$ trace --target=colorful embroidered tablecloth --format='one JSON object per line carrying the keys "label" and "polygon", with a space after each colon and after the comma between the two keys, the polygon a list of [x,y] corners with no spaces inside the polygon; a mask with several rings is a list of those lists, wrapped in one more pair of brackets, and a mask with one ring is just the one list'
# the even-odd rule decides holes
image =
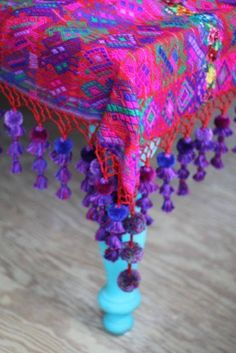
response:
{"label": "colorful embroidered tablecloth", "polygon": [[[147,224],[152,223],[146,211],[150,206],[149,193],[157,189],[153,182],[154,172],[148,164],[157,146],[164,150],[157,156],[158,166],[156,174],[164,182],[159,191],[164,197],[163,210],[169,212],[174,208],[170,197],[174,190],[170,183],[173,178],[179,177],[180,183],[177,193],[181,195],[187,194],[188,163],[193,162],[198,167],[194,179],[198,181],[203,180],[208,162],[205,155],[208,150],[214,153],[210,164],[220,169],[223,164],[221,157],[227,150],[224,138],[231,135],[230,120],[225,114],[235,95],[236,75],[236,13],[233,0],[223,1],[122,0],[94,1],[60,0],[56,1],[42,0],[0,1],[1,36],[0,41],[0,91],[9,99],[12,109],[4,114],[4,125],[13,141],[8,151],[13,160],[12,173],[21,172],[20,156],[24,150],[19,141],[24,132],[22,116],[18,108],[26,105],[33,113],[37,125],[30,135],[31,140],[28,151],[36,157],[33,168],[37,175],[35,187],[42,189],[48,187],[45,172],[47,163],[43,156],[49,146],[46,124],[49,120],[58,126],[60,136],[51,149],[51,158],[60,167],[56,176],[61,185],[56,195],[62,199],[69,199],[71,192],[68,184],[71,176],[68,167],[72,157],[73,142],[68,135],[76,129],[83,133],[90,145],[82,151],[82,160],[76,167],[87,175],[82,187],[88,194],[84,201],[86,207],[93,205],[88,216],[102,224],[107,216],[111,222],[97,234],[99,241],[109,234],[117,235],[110,240],[110,253],[106,255],[114,262],[120,255],[119,235],[128,230],[134,235],[142,229],[143,218],[135,212],[135,205],[140,208]],[[216,127],[214,131],[217,141],[212,141],[213,133],[208,125],[215,108],[220,108],[221,114],[215,121]],[[177,145],[180,168],[176,173],[174,169],[175,161],[173,148],[178,136],[182,135]],[[127,220],[128,205],[133,216]],[[113,209],[106,209],[109,203],[115,203]],[[127,260],[130,270],[132,262]],[[195,128],[195,138],[191,134]]]}

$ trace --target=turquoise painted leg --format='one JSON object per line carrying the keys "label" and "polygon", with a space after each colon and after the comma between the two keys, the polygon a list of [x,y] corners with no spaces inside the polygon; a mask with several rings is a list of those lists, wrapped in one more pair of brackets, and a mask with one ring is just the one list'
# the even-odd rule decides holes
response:
{"label": "turquoise painted leg", "polygon": [[[106,273],[106,285],[99,291],[98,300],[99,306],[105,313],[103,317],[103,324],[106,331],[115,335],[121,335],[132,329],[134,323],[133,312],[141,304],[141,295],[139,289],[136,289],[130,293],[125,292],[120,289],[117,284],[117,278],[120,272],[127,268],[127,262],[120,259],[114,263],[111,262],[104,259],[103,255],[106,248],[105,242],[99,242],[99,247]],[[134,241],[139,243],[143,248],[145,244],[147,229],[143,232],[134,236]],[[123,241],[129,241],[131,235],[127,234],[122,237]],[[137,268],[137,265],[133,265],[132,268]]]}

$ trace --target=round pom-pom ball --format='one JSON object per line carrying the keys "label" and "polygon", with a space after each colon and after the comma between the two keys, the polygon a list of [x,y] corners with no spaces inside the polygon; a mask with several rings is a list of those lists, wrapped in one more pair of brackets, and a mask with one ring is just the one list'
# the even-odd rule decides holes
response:
{"label": "round pom-pom ball", "polygon": [[141,278],[141,277],[138,271],[137,270],[133,270],[129,271],[128,269],[123,271],[119,274],[117,281],[118,285],[123,291],[127,292],[131,292],[135,289],[138,288]]}
{"label": "round pom-pom ball", "polygon": [[125,219],[124,223],[124,227],[127,232],[127,233],[134,234],[138,234],[144,231],[146,226],[146,221],[145,216],[141,213],[136,213],[130,217]]}
{"label": "round pom-pom ball", "polygon": [[108,213],[109,218],[113,221],[118,222],[122,222],[128,215],[129,211],[128,207],[124,205],[118,206],[114,204],[110,206],[107,211]]}
{"label": "round pom-pom ball", "polygon": [[187,140],[183,138],[179,139],[179,140],[177,144],[177,149],[179,153],[183,154],[187,154],[192,152],[194,148],[194,144],[193,143],[191,140]]}
{"label": "round pom-pom ball", "polygon": [[100,194],[105,195],[110,195],[114,190],[114,185],[112,179],[108,179],[102,178],[96,183],[96,189]]}
{"label": "round pom-pom ball", "polygon": [[209,128],[198,128],[196,131],[195,135],[197,140],[198,140],[202,142],[208,143],[208,142],[212,141],[213,137],[213,131]]}
{"label": "round pom-pom ball", "polygon": [[219,116],[215,118],[214,122],[216,127],[221,129],[225,129],[229,128],[230,124],[230,119],[227,117]]}
{"label": "round pom-pom ball", "polygon": [[63,140],[65,139],[59,138],[55,140],[54,145],[54,150],[59,154],[64,154],[64,155],[68,154],[72,151],[73,145],[72,141],[69,139]]}
{"label": "round pom-pom ball", "polygon": [[114,262],[118,260],[119,256],[119,251],[118,249],[108,248],[105,250],[104,257],[105,259],[109,261]]}
{"label": "round pom-pom ball", "polygon": [[86,162],[90,162],[96,158],[96,156],[94,150],[89,147],[84,147],[81,151],[81,158]]}
{"label": "round pom-pom ball", "polygon": [[140,181],[143,182],[149,182],[153,181],[156,175],[154,169],[150,167],[144,166],[145,167],[141,167],[140,172]]}
{"label": "round pom-pom ball", "polygon": [[137,243],[135,242],[131,244],[129,243],[131,242],[124,242],[123,245],[122,249],[120,253],[120,257],[125,261],[132,264],[141,261],[142,257],[143,257],[144,251],[142,247]]}
{"label": "round pom-pom ball", "polygon": [[4,116],[4,121],[5,125],[9,128],[11,128],[22,125],[23,123],[23,116],[21,112],[12,110],[10,110],[6,112]]}
{"label": "round pom-pom ball", "polygon": [[157,155],[157,162],[159,167],[166,168],[170,168],[174,166],[176,161],[175,156],[172,154],[168,155],[163,152],[162,152]]}
{"label": "round pom-pom ball", "polygon": [[31,130],[30,135],[31,140],[35,142],[46,142],[48,138],[48,134],[46,129],[42,127],[35,127],[35,128]]}

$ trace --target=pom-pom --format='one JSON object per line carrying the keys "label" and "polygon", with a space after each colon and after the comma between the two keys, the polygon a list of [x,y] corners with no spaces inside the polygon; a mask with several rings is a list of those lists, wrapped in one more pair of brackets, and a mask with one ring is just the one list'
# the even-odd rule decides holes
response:
{"label": "pom-pom", "polygon": [[143,248],[139,246],[139,244],[135,242],[131,244],[130,242],[127,242],[123,243],[123,246],[121,250],[120,255],[121,259],[131,264],[137,263],[137,262],[141,261],[142,258],[144,253]]}
{"label": "pom-pom", "polygon": [[164,153],[165,152],[162,152],[157,155],[157,162],[159,167],[164,168],[171,168],[175,165],[176,159],[175,161],[175,156],[172,154],[169,155]]}
{"label": "pom-pom", "polygon": [[72,151],[73,145],[72,141],[69,139],[65,139],[59,138],[55,140],[54,145],[54,149],[58,154],[67,155]]}
{"label": "pom-pom", "polygon": [[219,116],[215,118],[214,122],[216,127],[220,129],[228,129],[230,125],[230,119],[227,117]]}
{"label": "pom-pom", "polygon": [[48,133],[46,129],[42,127],[36,126],[38,127],[33,128],[30,133],[30,138],[35,142],[42,143],[47,141],[48,137]]}
{"label": "pom-pom", "polygon": [[123,205],[119,206],[114,204],[110,206],[107,211],[110,219],[116,222],[122,222],[128,215],[129,211],[127,206]]}
{"label": "pom-pom", "polygon": [[118,285],[123,291],[127,292],[131,292],[135,289],[138,288],[141,278],[139,272],[136,270],[130,270],[130,271],[127,269],[120,273],[117,280]]}
{"label": "pom-pom", "polygon": [[155,172],[153,168],[145,166],[140,168],[140,182],[147,183],[149,183],[154,180],[155,176]]}
{"label": "pom-pom", "polygon": [[97,181],[96,185],[96,189],[98,192],[99,193],[103,195],[107,195],[111,194],[114,190],[114,184],[111,178],[109,179],[101,178],[101,179]]}
{"label": "pom-pom", "polygon": [[89,163],[96,158],[96,156],[94,150],[88,147],[84,147],[81,151],[81,157],[85,162],[89,162]]}
{"label": "pom-pom", "polygon": [[112,262],[116,262],[118,260],[119,256],[119,249],[108,248],[105,250],[104,257],[105,259]]}
{"label": "pom-pom", "polygon": [[197,130],[196,128],[195,136],[197,140],[201,142],[208,143],[212,141],[213,137],[213,133],[212,129],[208,128],[198,128]]}
{"label": "pom-pom", "polygon": [[4,122],[6,126],[10,129],[14,129],[15,127],[20,126],[23,124],[23,116],[21,112],[12,110],[10,110],[6,112],[4,116]]}
{"label": "pom-pom", "polygon": [[127,233],[134,234],[139,234],[145,230],[146,226],[146,221],[144,215],[140,213],[137,213],[125,219],[124,223],[124,227],[127,232]]}
{"label": "pom-pom", "polygon": [[177,149],[180,154],[188,154],[192,152],[194,148],[194,146],[193,142],[189,139],[186,139],[183,138],[179,139],[179,140],[177,144]]}

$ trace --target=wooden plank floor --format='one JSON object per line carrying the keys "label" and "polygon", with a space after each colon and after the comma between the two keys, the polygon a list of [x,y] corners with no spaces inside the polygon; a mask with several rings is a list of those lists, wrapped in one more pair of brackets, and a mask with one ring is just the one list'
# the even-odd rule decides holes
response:
{"label": "wooden plank floor", "polygon": [[[75,172],[72,184],[73,198],[67,203],[59,202],[53,195],[56,189],[56,182],[52,181],[48,192],[37,192],[31,186],[35,177],[30,169],[32,158],[28,156],[23,156],[24,172],[21,176],[14,176],[8,173],[9,161],[4,155],[0,159],[0,353],[7,353],[163,353],[236,353],[236,347],[236,218],[235,214],[236,208],[236,156],[230,153],[225,159],[226,169],[221,172],[211,169],[205,182],[199,185],[191,181],[192,196],[185,198],[176,198],[176,211],[170,215],[165,215],[159,210],[160,204],[159,196],[154,197],[155,206],[150,213],[157,221],[149,230],[149,237],[144,261],[141,263],[143,303],[136,313],[136,324],[134,330],[122,337],[113,337],[105,333],[101,326],[101,315],[96,303],[96,294],[104,281],[104,275],[96,244],[93,239],[96,226],[85,219],[85,211],[81,206],[82,195],[79,189],[80,178]],[[49,177],[53,179],[54,168],[50,162]],[[83,145],[82,137],[76,149]],[[2,137],[4,145],[8,138]],[[28,114],[29,124],[33,124]]]}

